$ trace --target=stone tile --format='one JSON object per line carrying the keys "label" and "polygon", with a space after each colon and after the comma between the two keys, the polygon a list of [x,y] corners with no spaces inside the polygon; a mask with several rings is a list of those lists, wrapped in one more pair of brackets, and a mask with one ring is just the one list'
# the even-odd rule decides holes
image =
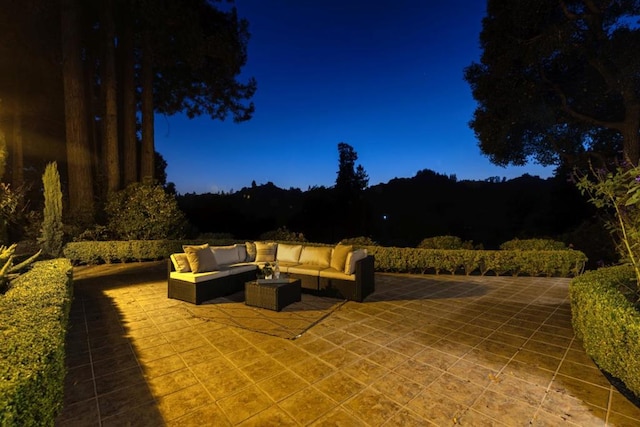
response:
{"label": "stone tile", "polygon": [[473,404],[471,408],[490,418],[498,420],[503,423],[510,426],[527,425],[536,413],[537,407],[529,405],[523,401],[487,390]]}
{"label": "stone tile", "polygon": [[342,408],[338,407],[325,415],[321,417],[315,422],[310,425],[316,427],[355,426],[363,425],[363,421],[357,418]]}
{"label": "stone tile", "polygon": [[145,363],[142,368],[145,376],[152,378],[164,375],[168,373],[181,370],[187,367],[183,360],[179,355],[175,354],[160,359],[156,359]]}
{"label": "stone tile", "polygon": [[601,421],[606,419],[606,410],[602,408],[591,405],[583,400],[572,395],[563,390],[550,389],[539,409],[553,415],[560,415],[562,419],[568,420],[580,426],[597,425],[601,425]]}
{"label": "stone tile", "polygon": [[188,366],[193,366],[197,364],[205,362],[210,363],[214,363],[214,361],[222,355],[214,347],[208,344],[178,353],[184,362]]}
{"label": "stone tile", "polygon": [[336,373],[319,381],[313,385],[315,388],[337,402],[340,403],[351,397],[365,388],[365,385],[344,372],[336,372]]}
{"label": "stone tile", "polygon": [[342,369],[342,372],[350,375],[358,381],[364,384],[369,384],[374,381],[385,375],[390,371],[386,368],[366,359],[360,359]]}
{"label": "stone tile", "polygon": [[203,378],[197,375],[201,382],[216,400],[226,397],[234,393],[239,389],[246,387],[251,384],[251,381],[243,374],[237,370],[232,370],[226,371],[214,376]]}
{"label": "stone tile", "polygon": [[95,378],[95,390],[98,395],[106,394],[122,388],[125,388],[142,383],[145,383],[145,379],[139,366],[135,366],[127,369],[106,374]]}
{"label": "stone tile", "polygon": [[297,422],[284,411],[276,406],[272,406],[267,409],[253,416],[238,425],[242,427],[257,427],[272,426],[276,427],[285,426],[298,426]]}
{"label": "stone tile", "polygon": [[55,425],[60,427],[67,426],[96,426],[100,425],[100,415],[96,398],[91,399],[74,403],[66,404],[56,419]]}
{"label": "stone tile", "polygon": [[226,354],[227,360],[231,361],[235,366],[240,367],[248,365],[254,362],[263,357],[264,353],[256,348],[252,346],[240,350]]}
{"label": "stone tile", "polygon": [[300,424],[308,424],[316,420],[334,408],[335,404],[331,399],[313,388],[307,388],[290,396],[279,402],[279,406]]}
{"label": "stone tile", "polygon": [[370,342],[364,339],[357,338],[342,345],[342,349],[343,348],[356,354],[364,357],[382,348],[378,345]]}
{"label": "stone tile", "polygon": [[254,385],[251,385],[238,392],[218,401],[218,404],[225,413],[227,417],[233,424],[237,424],[261,412],[271,406],[273,402],[267,395]]}
{"label": "stone tile", "polygon": [[395,413],[384,425],[386,427],[415,427],[434,426],[436,425],[420,417],[414,413],[406,409],[401,409],[400,411]]}
{"label": "stone tile", "polygon": [[618,414],[624,414],[626,417],[634,419],[638,421],[638,425],[640,425],[640,408],[631,402],[623,395],[614,389],[611,398],[610,406],[612,411]]}
{"label": "stone tile", "polygon": [[409,357],[388,349],[383,348],[379,350],[372,353],[367,356],[367,359],[387,368],[392,369],[409,359]]}
{"label": "stone tile", "polygon": [[455,356],[451,354],[444,352],[432,347],[428,347],[421,352],[417,354],[413,357],[414,360],[428,364],[437,368],[441,370],[446,370],[458,361],[459,359]]}
{"label": "stone tile", "polygon": [[287,370],[275,376],[257,383],[258,386],[273,400],[277,402],[308,386],[310,384],[299,376]]}
{"label": "stone tile", "polygon": [[562,359],[560,358],[542,354],[527,350],[521,350],[514,356],[514,360],[526,363],[536,367],[548,370],[554,372],[558,369]]}
{"label": "stone tile", "polygon": [[319,355],[319,354],[333,350],[338,347],[336,345],[322,338],[319,338],[312,341],[300,344],[301,348],[314,355]]}
{"label": "stone tile", "polygon": [[313,383],[337,371],[337,369],[321,360],[317,358],[316,359],[302,362],[288,367],[288,368],[309,383]]}
{"label": "stone tile", "polygon": [[596,385],[607,388],[611,385],[607,379],[598,368],[584,365],[566,360],[564,360],[559,368],[558,372],[563,375],[595,384]]}
{"label": "stone tile", "polygon": [[511,360],[504,369],[502,375],[509,375],[544,388],[548,387],[554,376],[553,372],[533,365],[515,360]]}
{"label": "stone tile", "polygon": [[105,427],[113,426],[114,427],[126,425],[130,426],[153,427],[166,424],[158,410],[155,402],[149,402],[139,406],[133,407],[115,415],[103,418],[100,424]]}
{"label": "stone tile", "polygon": [[399,404],[389,398],[382,393],[376,390],[368,388],[359,393],[343,405],[370,425],[375,426],[381,425],[402,408]]}
{"label": "stone tile", "polygon": [[109,393],[98,396],[98,400],[100,411],[100,416],[104,418],[115,415],[128,410],[133,407],[155,401],[146,383],[142,382],[123,388],[119,388]]}
{"label": "stone tile", "polygon": [[410,380],[416,381],[423,385],[427,385],[431,383],[443,374],[443,371],[435,367],[425,363],[423,363],[414,359],[410,359],[405,362],[394,369],[394,374],[398,375]]}
{"label": "stone tile", "polygon": [[[375,390],[384,394],[393,400],[402,405],[407,403],[424,390],[426,386],[422,384],[398,375],[392,372],[375,381],[370,387]],[[422,382],[426,382],[423,378],[419,378]]]}
{"label": "stone tile", "polygon": [[500,374],[490,384],[487,388],[487,391],[498,393],[504,396],[522,401],[534,407],[538,407],[545,396],[547,388],[526,382],[511,375]]}
{"label": "stone tile", "polygon": [[452,425],[455,420],[459,419],[467,410],[468,406],[451,399],[445,395],[434,393],[427,389],[422,392],[407,404],[408,408],[424,419],[438,426]]}
{"label": "stone tile", "polygon": [[572,396],[592,405],[604,408],[608,407],[609,394],[610,394],[609,388],[605,388],[570,377],[558,374],[555,378],[551,385],[552,390]]}
{"label": "stone tile", "polygon": [[164,375],[146,379],[147,383],[153,394],[156,398],[158,397],[167,395],[191,386],[197,384],[198,380],[190,370],[185,368],[181,370],[171,372]]}
{"label": "stone tile", "polygon": [[461,378],[465,378],[474,383],[482,387],[485,387],[497,376],[498,372],[485,367],[478,364],[472,363],[465,359],[461,359],[448,369],[447,372]]}
{"label": "stone tile", "polygon": [[318,357],[325,362],[331,365],[335,368],[340,369],[352,363],[360,358],[358,355],[342,348],[336,348],[336,349],[323,354]]}
{"label": "stone tile", "polygon": [[164,396],[159,397],[157,406],[164,419],[168,421],[177,419],[200,407],[213,404],[214,402],[207,390],[200,384],[194,384],[194,385]]}
{"label": "stone tile", "polygon": [[435,395],[443,395],[464,405],[471,405],[482,392],[484,388],[468,380],[457,377],[448,373],[444,373],[444,374],[431,383],[427,388],[426,391]]}

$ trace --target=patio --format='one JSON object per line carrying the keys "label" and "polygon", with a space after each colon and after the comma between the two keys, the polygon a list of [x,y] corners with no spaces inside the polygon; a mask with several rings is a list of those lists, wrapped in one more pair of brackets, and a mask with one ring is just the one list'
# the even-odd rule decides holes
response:
{"label": "patio", "polygon": [[[64,406],[56,425],[91,426],[130,425],[138,426],[311,425],[373,426],[448,425],[624,426],[640,425],[640,410],[619,393],[593,364],[573,335],[567,289],[569,279],[550,278],[435,276],[376,274],[376,292],[363,303],[348,302],[340,305],[296,339],[285,339],[193,315],[190,304],[166,298],[166,262],[79,267],[74,270],[75,295],[70,322],[67,353],[68,367]],[[293,315],[276,313],[279,320]]]}

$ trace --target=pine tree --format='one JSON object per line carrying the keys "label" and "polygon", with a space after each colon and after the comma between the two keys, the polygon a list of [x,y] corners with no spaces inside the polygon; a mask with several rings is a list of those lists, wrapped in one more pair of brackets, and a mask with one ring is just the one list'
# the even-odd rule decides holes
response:
{"label": "pine tree", "polygon": [[45,201],[43,222],[39,242],[42,246],[43,251],[48,255],[54,257],[60,256],[62,248],[63,240],[62,205],[62,195],[59,175],[56,162],[52,162],[47,165],[43,174],[44,196]]}

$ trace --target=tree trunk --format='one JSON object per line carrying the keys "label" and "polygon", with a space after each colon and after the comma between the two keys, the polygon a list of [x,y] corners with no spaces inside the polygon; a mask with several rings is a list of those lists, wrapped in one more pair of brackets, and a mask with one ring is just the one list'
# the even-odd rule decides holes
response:
{"label": "tree trunk", "polygon": [[91,222],[94,216],[94,199],[88,129],[84,78],[81,55],[79,5],[76,0],[61,0],[61,23],[63,80],[65,103],[65,121],[67,148],[68,183],[69,201],[69,212],[80,221]]}
{"label": "tree trunk", "polygon": [[104,54],[104,63],[101,87],[103,91],[104,107],[103,122],[103,139],[102,144],[105,169],[105,175],[107,178],[107,191],[112,192],[120,189],[120,175],[117,116],[117,86],[115,68],[115,48],[114,44],[115,36],[115,24],[113,18],[113,2],[110,0],[103,0],[102,5],[102,21],[104,26],[103,35],[103,41],[105,49]]}
{"label": "tree trunk", "polygon": [[640,104],[635,105],[627,105],[626,114],[626,118],[622,134],[623,134],[623,148],[625,160],[634,165],[639,165],[640,155]]}
{"label": "tree trunk", "polygon": [[122,121],[123,161],[124,170],[123,175],[125,186],[138,180],[137,144],[136,143],[136,109],[135,74],[134,70],[135,64],[133,23],[130,18],[130,14],[126,13],[121,45],[120,46],[123,52],[122,57],[122,111],[121,115]]}
{"label": "tree trunk", "polygon": [[153,63],[151,38],[149,33],[145,32],[143,40],[142,59],[142,136],[141,163],[141,181],[145,183],[153,183],[154,171],[154,118],[153,95]]}
{"label": "tree trunk", "polygon": [[12,182],[14,188],[21,187],[24,183],[24,165],[23,134],[22,113],[17,98],[14,102],[14,107],[12,125],[11,150]]}

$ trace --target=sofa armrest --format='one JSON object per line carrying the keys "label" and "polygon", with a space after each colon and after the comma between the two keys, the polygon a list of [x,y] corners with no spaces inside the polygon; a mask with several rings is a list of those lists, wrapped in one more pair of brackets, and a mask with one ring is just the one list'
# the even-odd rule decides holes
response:
{"label": "sofa armrest", "polygon": [[356,284],[356,301],[362,302],[367,296],[375,291],[375,258],[373,255],[369,255],[363,259],[357,261],[355,266]]}

